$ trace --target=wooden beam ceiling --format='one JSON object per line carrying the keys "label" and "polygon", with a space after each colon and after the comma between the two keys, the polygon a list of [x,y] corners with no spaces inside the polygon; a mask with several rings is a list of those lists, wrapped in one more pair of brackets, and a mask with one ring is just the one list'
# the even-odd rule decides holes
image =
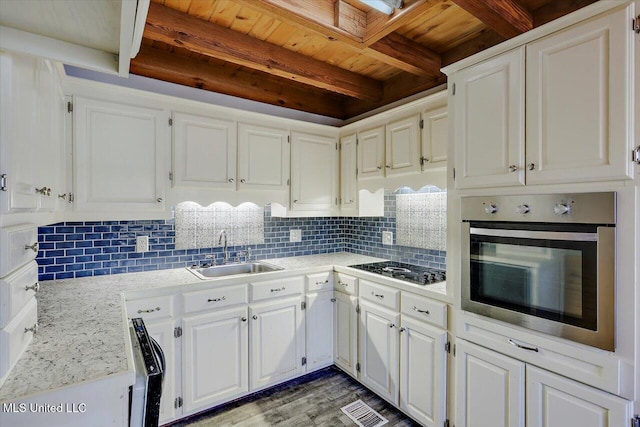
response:
{"label": "wooden beam ceiling", "polygon": [[533,18],[530,12],[516,0],[451,0],[458,6],[470,13],[493,29],[499,34],[506,38],[514,37],[533,28]]}
{"label": "wooden beam ceiling", "polygon": [[347,98],[336,94],[307,87],[291,85],[288,80],[236,67],[225,67],[224,62],[215,60],[207,62],[165,51],[147,46],[143,46],[139,54],[131,63],[131,71],[136,74],[160,80],[167,81],[187,86],[267,103],[297,110],[315,113],[331,117],[344,118],[342,111],[342,105]]}
{"label": "wooden beam ceiling", "polygon": [[382,84],[378,81],[294,52],[284,48],[200,19],[156,3],[151,3],[144,32],[145,38],[182,48],[208,56],[272,74],[280,77],[356,98],[373,101],[382,99]]}

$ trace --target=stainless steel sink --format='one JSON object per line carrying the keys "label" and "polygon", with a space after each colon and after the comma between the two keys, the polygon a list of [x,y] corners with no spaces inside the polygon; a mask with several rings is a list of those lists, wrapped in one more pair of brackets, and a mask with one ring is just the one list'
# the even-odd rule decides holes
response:
{"label": "stainless steel sink", "polygon": [[283,268],[270,264],[262,262],[250,262],[252,263],[229,264],[198,268],[188,267],[187,269],[200,278],[204,279],[220,277],[243,274],[250,274],[282,270]]}

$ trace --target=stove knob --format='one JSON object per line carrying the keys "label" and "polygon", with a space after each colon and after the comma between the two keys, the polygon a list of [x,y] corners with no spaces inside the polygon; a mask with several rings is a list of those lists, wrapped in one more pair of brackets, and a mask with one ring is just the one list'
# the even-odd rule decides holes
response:
{"label": "stove knob", "polygon": [[494,204],[493,203],[491,204],[486,205],[484,209],[487,214],[493,214],[497,213],[498,209],[498,207]]}
{"label": "stove knob", "polygon": [[516,213],[519,214],[523,215],[528,213],[530,212],[530,208],[529,205],[525,204],[523,204],[516,207]]}
{"label": "stove knob", "polygon": [[567,203],[557,203],[554,207],[553,209],[555,214],[558,215],[566,215],[570,213],[571,211],[571,206]]}

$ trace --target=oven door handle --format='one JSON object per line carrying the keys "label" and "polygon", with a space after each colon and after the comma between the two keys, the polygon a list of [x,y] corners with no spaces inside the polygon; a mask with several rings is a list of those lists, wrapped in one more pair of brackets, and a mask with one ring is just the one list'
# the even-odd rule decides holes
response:
{"label": "oven door handle", "polygon": [[473,235],[512,238],[533,239],[548,240],[571,241],[576,241],[597,242],[597,233],[562,232],[542,231],[518,230],[495,229],[479,228],[471,227],[469,233]]}
{"label": "oven door handle", "polygon": [[149,337],[150,341],[154,350],[154,352],[158,358],[162,374],[162,378],[164,382],[164,379],[165,372],[166,366],[166,361],[164,351],[156,340],[150,336]]}

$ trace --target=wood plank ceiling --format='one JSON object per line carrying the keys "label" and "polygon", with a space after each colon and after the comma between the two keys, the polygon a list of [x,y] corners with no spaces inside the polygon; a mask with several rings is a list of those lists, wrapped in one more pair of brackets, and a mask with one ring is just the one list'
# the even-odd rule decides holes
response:
{"label": "wood plank ceiling", "polygon": [[388,16],[356,0],[152,0],[147,18],[141,50],[131,64],[131,73],[152,78],[340,119],[347,119],[442,84],[447,81],[440,68],[585,6],[596,0],[404,0],[404,6]]}

